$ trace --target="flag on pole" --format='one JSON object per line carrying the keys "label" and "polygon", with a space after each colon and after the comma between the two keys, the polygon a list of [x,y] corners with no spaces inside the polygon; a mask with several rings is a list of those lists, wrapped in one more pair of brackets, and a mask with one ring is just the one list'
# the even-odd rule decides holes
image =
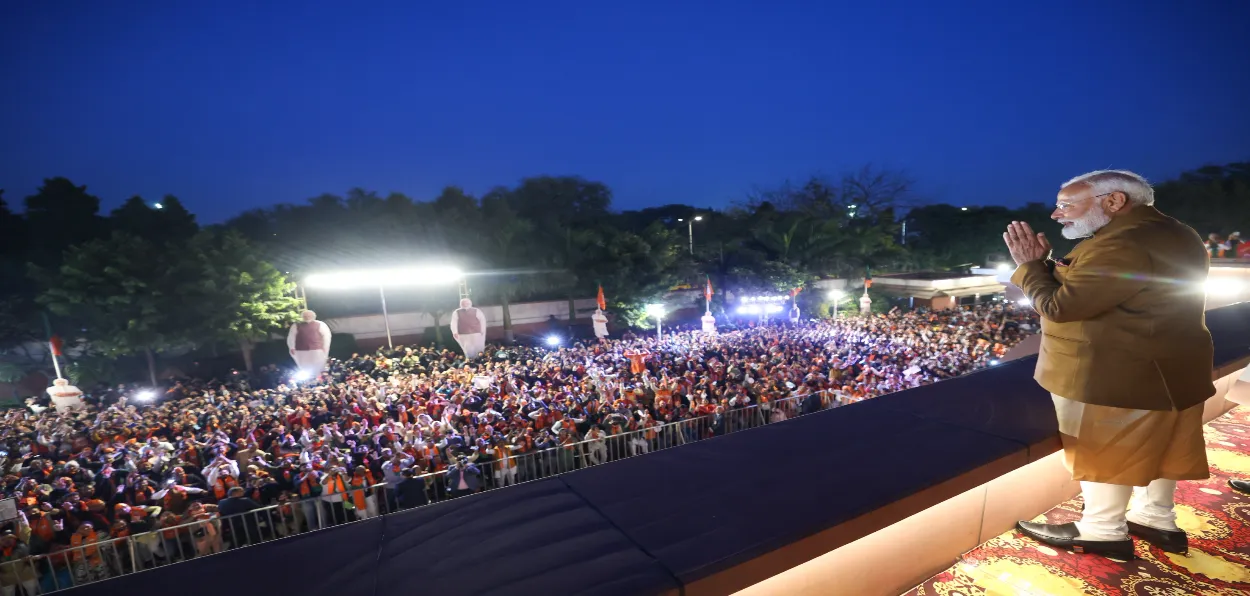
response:
{"label": "flag on pole", "polygon": [[50,348],[53,356],[63,356],[63,344],[62,339],[58,336],[52,335],[49,341]]}
{"label": "flag on pole", "polygon": [[864,284],[865,290],[871,287],[872,281],[871,271],[869,266],[866,266],[865,269],[866,276],[865,277]]}
{"label": "flag on pole", "polygon": [[712,298],[713,294],[714,294],[712,285],[710,281],[710,277],[708,277],[706,282],[705,293],[705,298],[709,303]]}
{"label": "flag on pole", "polygon": [[790,292],[791,297],[794,298],[798,295],[797,294],[801,292],[803,288],[801,287],[795,287],[797,288],[793,288]]}
{"label": "flag on pole", "polygon": [[598,286],[597,303],[599,310],[607,310],[606,303],[604,292],[602,285]]}

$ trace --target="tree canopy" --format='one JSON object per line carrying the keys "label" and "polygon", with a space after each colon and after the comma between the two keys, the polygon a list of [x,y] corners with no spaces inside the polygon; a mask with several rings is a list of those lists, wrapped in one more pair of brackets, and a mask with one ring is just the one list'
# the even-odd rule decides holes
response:
{"label": "tree canopy", "polygon": [[[295,282],[313,271],[430,262],[456,264],[470,273],[474,295],[506,306],[523,300],[570,300],[591,296],[603,285],[612,309],[629,322],[642,323],[642,304],[662,299],[675,286],[700,287],[706,277],[720,290],[783,293],[823,278],[861,278],[865,273],[950,268],[1005,258],[1000,231],[1013,219],[1047,229],[1052,206],[1033,202],[1018,208],[923,204],[907,174],[868,166],[837,177],[820,176],[755,191],[736,206],[716,211],[678,203],[633,211],[613,211],[611,188],[600,182],[567,176],[536,176],[476,197],[453,185],[427,200],[359,188],[244,212],[223,224],[204,228],[174,195],[153,201],[134,196],[106,215],[100,213],[100,200],[67,178],[50,178],[16,210],[0,198],[0,352],[28,340],[44,338],[41,310],[51,314],[54,331],[82,340],[88,354],[149,356],[179,347],[224,343],[239,346],[249,367],[253,344],[287,325],[296,315]],[[1250,224],[1250,162],[1205,167],[1156,185],[1157,206],[1203,233],[1228,233]],[[391,297],[392,310],[446,311],[448,297],[439,292]],[[341,302],[328,300],[332,317]]]}

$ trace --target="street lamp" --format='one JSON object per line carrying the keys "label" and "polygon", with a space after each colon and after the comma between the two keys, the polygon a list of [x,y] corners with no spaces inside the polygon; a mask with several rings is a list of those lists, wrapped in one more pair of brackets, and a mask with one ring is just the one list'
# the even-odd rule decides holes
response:
{"label": "street lamp", "polygon": [[845,292],[839,289],[833,289],[829,294],[830,299],[832,299],[834,304],[834,318],[836,319],[838,315],[838,310],[839,304],[841,299],[845,297]]}
{"label": "street lamp", "polygon": [[305,280],[305,286],[317,288],[336,289],[346,289],[366,287],[378,287],[380,297],[388,346],[393,349],[393,345],[385,297],[384,287],[422,286],[426,287],[454,283],[463,278],[464,273],[455,267],[443,266],[417,266],[398,268],[361,270],[315,274],[308,276]]}
{"label": "street lamp", "polygon": [[696,221],[702,221],[703,217],[701,216],[695,216],[689,219],[679,218],[678,217],[677,222],[688,222],[688,227],[689,249],[691,255],[693,255],[693,223]]}
{"label": "street lamp", "polygon": [[662,320],[665,315],[665,308],[663,304],[647,304],[644,310],[647,315],[656,319],[657,339],[662,340]]}
{"label": "street lamp", "polygon": [[158,202],[153,205],[153,206],[156,210],[160,210],[163,209],[163,204],[159,202]]}

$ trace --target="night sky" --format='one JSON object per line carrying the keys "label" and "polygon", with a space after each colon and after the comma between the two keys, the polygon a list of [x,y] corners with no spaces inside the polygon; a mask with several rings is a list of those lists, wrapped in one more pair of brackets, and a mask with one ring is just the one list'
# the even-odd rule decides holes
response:
{"label": "night sky", "polygon": [[358,187],[428,199],[450,183],[476,193],[534,174],[575,174],[609,184],[619,210],[677,202],[723,207],[757,187],[874,164],[905,169],[917,180],[919,199],[960,204],[1019,204],[1028,200],[1053,201],[1057,183],[1084,170],[1127,167],[1159,180],[1205,164],[1250,159],[1250,2],[1243,0],[856,2],[623,1],[185,2],[130,1],[4,2],[0,13],[0,182],[11,205],[33,191],[44,177],[62,175],[87,186],[110,209],[131,195],[177,195],[205,222],[220,221],[243,210]]}

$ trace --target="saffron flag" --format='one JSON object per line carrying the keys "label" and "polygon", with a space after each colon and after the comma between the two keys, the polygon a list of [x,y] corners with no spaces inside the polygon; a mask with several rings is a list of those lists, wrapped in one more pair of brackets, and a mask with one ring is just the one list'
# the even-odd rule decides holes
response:
{"label": "saffron flag", "polygon": [[710,281],[710,277],[708,277],[706,282],[705,295],[706,300],[710,302],[714,293],[712,285]]}
{"label": "saffron flag", "polygon": [[798,288],[793,288],[790,293],[791,297],[793,298],[797,296],[797,294],[801,292],[803,288],[801,287],[796,287]]}
{"label": "saffron flag", "polygon": [[597,305],[600,310],[606,310],[606,302],[605,298],[604,291],[601,284],[598,289],[597,300]]}
{"label": "saffron flag", "polygon": [[52,355],[59,357],[64,355],[62,351],[63,345],[60,336],[52,335],[49,342]]}

